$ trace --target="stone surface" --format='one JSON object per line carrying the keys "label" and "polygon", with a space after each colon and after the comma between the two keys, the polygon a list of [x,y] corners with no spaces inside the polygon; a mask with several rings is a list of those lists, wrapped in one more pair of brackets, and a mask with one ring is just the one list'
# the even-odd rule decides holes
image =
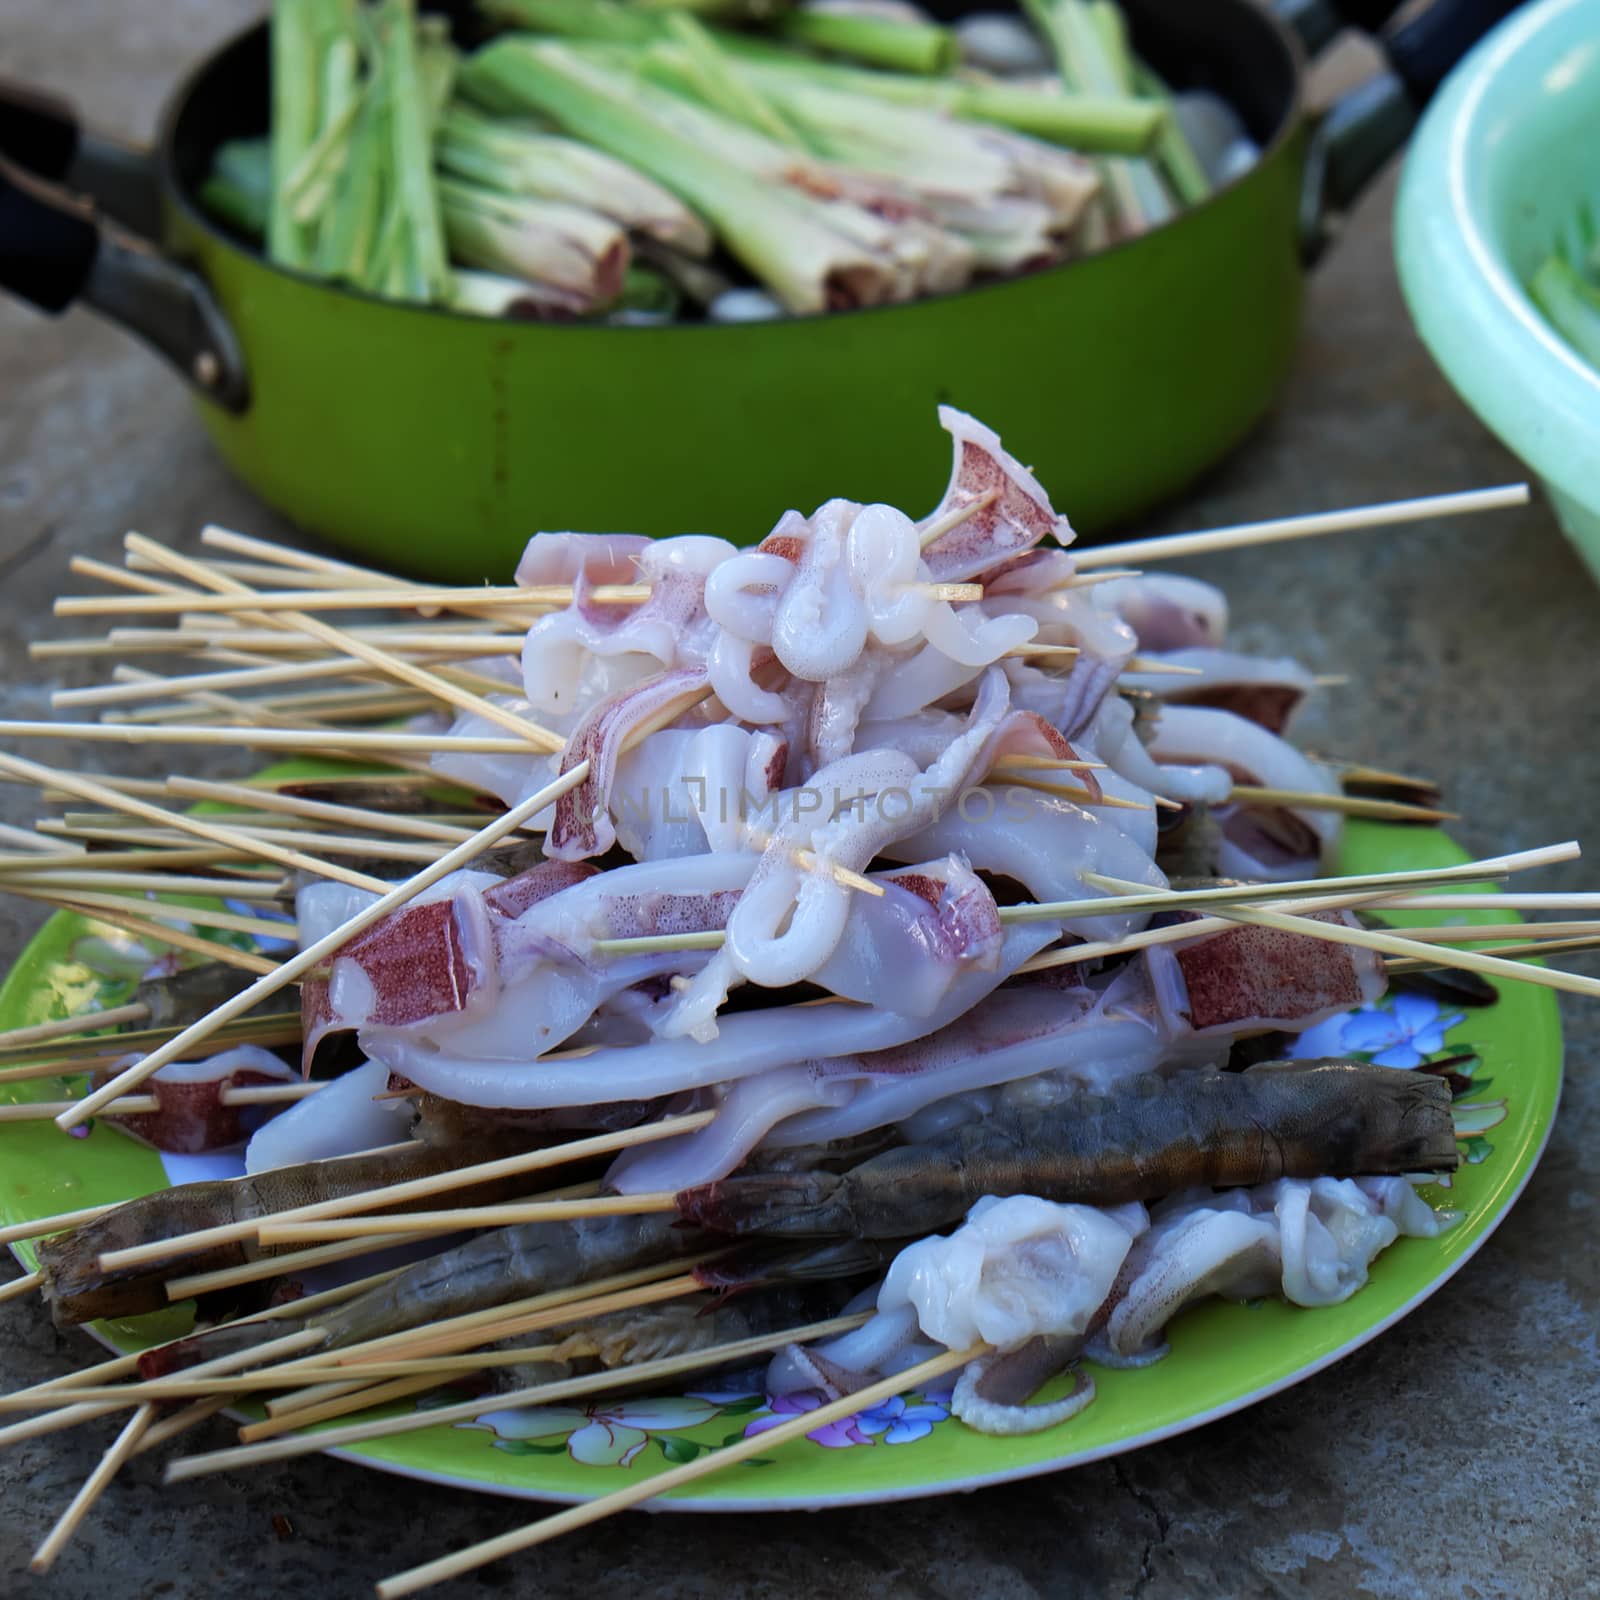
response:
{"label": "stone surface", "polygon": [[[733,1592],[765,1600],[825,1592],[903,1600],[1021,1600],[1034,1595],[1488,1597],[1592,1593],[1596,1566],[1596,1185],[1590,1157],[1600,1139],[1600,1007],[1565,1004],[1570,1080],[1547,1157],[1510,1219],[1448,1287],[1372,1345],[1276,1400],[1124,1459],[961,1498],[816,1515],[629,1519],[439,1590],[439,1595]],[[1194,570],[1228,587],[1242,641],[1353,679],[1330,694],[1306,741],[1317,748],[1436,775],[1465,817],[1456,832],[1477,853],[1600,834],[1600,765],[1591,676],[1600,597],[1541,503],[1518,513],[1210,559]],[[110,558],[127,526],[186,543],[207,519],[274,536],[290,531],[222,475],[175,385],[151,356],[81,314],[52,322],[0,304],[0,655],[6,716],[44,716],[54,674],[27,662],[28,640],[71,630],[47,617],[74,551]],[[360,1596],[375,1578],[524,1521],[526,1509],[311,1457],[279,1468],[165,1488],[148,1460],[124,1470],[39,1592],[64,1600],[199,1600],[240,1587],[258,1595]],[[1453,398],[1411,333],[1390,270],[1388,184],[1367,200],[1314,282],[1302,358],[1275,414],[1238,456],[1159,521],[1161,531],[1504,481],[1519,470]],[[49,81],[78,96],[102,125],[141,134],[187,61],[254,9],[238,0],[131,7],[10,0],[0,73]],[[0,1593],[20,1593],[28,1554],[97,1459],[109,1435],[88,1427],[0,1452]],[[90,1353],[85,1339],[54,1334],[36,1302],[0,1307],[0,1390],[64,1373]],[[0,958],[15,953],[38,919],[0,903]],[[94,767],[99,747],[55,746],[46,757]],[[26,816],[22,794],[0,789],[0,815]],[[1550,887],[1580,887],[1584,875],[1572,868],[1542,880]],[[198,1438],[215,1448],[228,1431],[213,1423]]]}

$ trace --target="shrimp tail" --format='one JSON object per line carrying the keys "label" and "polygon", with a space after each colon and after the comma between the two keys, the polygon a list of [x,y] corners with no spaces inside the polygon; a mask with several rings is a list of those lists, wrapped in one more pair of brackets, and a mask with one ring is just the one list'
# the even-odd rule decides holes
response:
{"label": "shrimp tail", "polygon": [[[67,1327],[98,1319],[136,1316],[168,1306],[166,1283],[169,1277],[228,1269],[292,1247],[260,1247],[248,1240],[234,1240],[168,1260],[105,1271],[100,1265],[101,1255],[127,1247],[181,1236],[219,1225],[252,1221],[297,1206],[384,1188],[410,1179],[428,1177],[501,1153],[527,1148],[525,1141],[504,1141],[494,1147],[430,1147],[419,1142],[404,1150],[367,1153],[277,1168],[239,1178],[186,1184],[136,1198],[69,1231],[40,1242],[39,1257],[45,1276],[43,1291],[58,1326]],[[484,1204],[517,1198],[522,1188],[515,1178],[474,1185],[459,1192],[462,1203]],[[431,1203],[418,1200],[410,1209]]]}

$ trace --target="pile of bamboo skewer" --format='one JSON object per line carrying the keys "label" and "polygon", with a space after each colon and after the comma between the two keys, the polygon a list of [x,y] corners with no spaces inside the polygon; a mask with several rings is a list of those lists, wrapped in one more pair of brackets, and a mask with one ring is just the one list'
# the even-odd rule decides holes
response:
{"label": "pile of bamboo skewer", "polygon": [[[587,773],[582,762],[518,805],[490,815],[477,797],[420,798],[446,792],[427,764],[439,750],[556,756],[565,740],[500,701],[515,685],[493,668],[517,657],[530,622],[571,599],[570,590],[435,588],[211,527],[203,560],[129,534],[125,568],[79,558],[73,570],[116,586],[117,593],[59,601],[59,615],[175,619],[172,626],[113,627],[107,635],[35,645],[41,659],[117,659],[109,681],[56,696],[59,709],[97,712],[93,723],[0,723],[0,734],[334,755],[383,765],[386,782],[418,791],[417,810],[286,793],[279,783],[93,778],[0,752],[0,777],[94,808],[0,831],[0,888],[162,946],[242,968],[254,980],[197,1022],[156,1028],[139,1002],[0,1034],[0,1089],[102,1072],[134,1050],[146,1053],[85,1095],[0,1105],[0,1122],[51,1118],[68,1131],[92,1116],[138,1115],[155,1108],[138,1086],[163,1065],[245,1041],[280,1047],[300,1038],[296,1015],[260,1009],[356,936],[446,874],[511,837]],[[496,1354],[482,1345],[695,1290],[690,1263],[682,1261],[315,1356],[299,1334],[166,1378],[127,1383],[136,1359],[126,1355],[0,1400],[0,1410],[34,1414],[0,1430],[0,1445],[129,1408],[133,1416],[34,1559],[46,1569],[121,1464],[252,1391],[270,1394],[265,1418],[242,1429],[241,1447],[174,1462],[170,1476],[183,1477],[452,1421],[452,1407],[356,1422],[312,1435],[297,1430],[540,1353],[539,1344]],[[1600,943],[1600,922],[1496,923],[1396,931],[1315,922],[1308,913],[1342,906],[1397,911],[1600,910],[1600,895],[1480,894],[1468,886],[1572,858],[1577,846],[1558,845],[1444,869],[1161,894],[1090,873],[1094,901],[1005,908],[1008,920],[1130,909],[1201,911],[1202,920],[1043,952],[1028,968],[1072,964],[1248,922],[1378,950],[1396,972],[1440,965],[1595,996],[1600,981],[1525,961]],[[296,1249],[215,1274],[174,1272],[165,1285],[173,1301],[474,1226],[670,1209],[671,1195],[609,1196],[584,1183],[495,1207],[450,1206],[451,1191],[487,1174],[480,1166],[237,1225],[234,1236]],[[1515,503],[1526,492],[1511,488],[1083,552],[1078,583],[1124,572],[1120,564]],[[602,1499],[388,1581],[379,1594],[399,1596],[572,1529],[756,1452],[736,1444]],[[538,1404],[715,1366],[855,1325],[856,1318],[495,1397],[495,1406]],[[276,960],[266,950],[298,938],[277,904],[289,898],[287,871],[304,871],[374,891],[381,898],[331,934]],[[705,1112],[486,1164],[529,1175],[702,1125]],[[967,1362],[963,1350],[761,1434],[762,1451]],[[1309,805],[1388,820],[1435,822],[1449,813],[1392,801],[1243,790],[1245,803]],[[425,711],[474,712],[503,734],[469,741],[381,723]],[[1094,763],[1019,759],[1008,778],[1093,803],[1070,774]],[[106,1255],[105,1267],[181,1259],[218,1239],[215,1230]],[[76,1226],[109,1208],[93,1207],[0,1229],[8,1245]],[[288,1103],[321,1089],[315,1082],[224,1091],[234,1105]],[[354,1295],[388,1275],[379,1273],[255,1317],[300,1314]],[[601,942],[604,951],[709,947],[718,935]],[[619,585],[591,596],[601,604],[638,604],[648,587]],[[124,664],[130,656],[178,657],[183,671],[158,674]],[[439,1211],[382,1215],[390,1206],[434,1194],[447,1199]],[[345,772],[323,786],[360,795],[371,778]],[[360,862],[417,868],[401,884],[364,869]],[[8,1283],[0,1300],[39,1288],[38,1273]],[[974,585],[941,586],[941,598],[971,599]],[[379,613],[381,621],[329,621],[338,612]],[[843,874],[852,889],[875,893],[871,880]],[[192,801],[231,809],[194,814]],[[1021,649],[1071,657],[1061,646]],[[254,940],[246,950],[214,933]]]}

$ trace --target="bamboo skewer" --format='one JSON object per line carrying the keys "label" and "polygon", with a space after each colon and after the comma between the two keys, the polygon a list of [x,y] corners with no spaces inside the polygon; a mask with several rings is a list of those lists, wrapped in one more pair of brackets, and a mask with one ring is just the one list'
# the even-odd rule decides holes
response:
{"label": "bamboo skewer", "polygon": [[43,839],[35,832],[8,824],[0,824],[0,842],[4,842],[31,854],[55,857],[65,854],[83,854],[82,848]]}
{"label": "bamboo skewer", "polygon": [[115,1208],[119,1202],[92,1206],[6,1226],[0,1228],[0,1246],[41,1237],[68,1229],[92,1220]]}
{"label": "bamboo skewer", "polygon": [[372,1386],[365,1385],[341,1395],[331,1396],[293,1412],[242,1426],[238,1431],[242,1444],[267,1439],[324,1421],[362,1411],[402,1398],[439,1387],[442,1380],[438,1374],[428,1373],[393,1380]]}
{"label": "bamboo skewer", "polygon": [[616,1132],[597,1135],[352,1194],[289,1209],[265,1218],[247,1219],[106,1253],[99,1258],[102,1270],[110,1271],[191,1253],[214,1245],[255,1238],[263,1227],[349,1216],[366,1206],[391,1207],[482,1183],[542,1170],[599,1155],[613,1153],[699,1129],[711,1121],[716,1113],[703,1110]]}
{"label": "bamboo skewer", "polygon": [[244,1013],[328,959],[348,941],[515,829],[587,776],[590,763],[584,761],[487,824],[484,828],[314,942],[283,962],[276,970],[226,1001],[173,1039],[81,1101],[77,1107],[56,1120],[68,1131],[169,1062],[180,1058],[185,1049],[209,1037],[218,1026]]}
{"label": "bamboo skewer", "polygon": [[[283,826],[229,823],[230,829],[257,844],[307,846],[325,850],[331,855],[353,856],[373,856],[383,859],[429,862],[437,852],[416,841],[316,833],[286,818]],[[157,849],[180,836],[153,830],[67,824],[61,827],[61,832],[85,839],[125,839]],[[371,879],[384,888],[391,886],[381,880]],[[463,829],[462,837],[471,836]]]}
{"label": "bamboo skewer", "polygon": [[[28,888],[81,889],[127,888],[177,894],[202,895],[268,902],[281,900],[290,890],[289,881],[282,879],[202,877],[151,873],[89,871],[73,867],[58,871],[54,866],[9,870],[4,876],[5,887],[15,884]],[[155,862],[166,859],[164,852],[140,852],[142,858]],[[86,860],[94,861],[100,858],[91,854]]]}
{"label": "bamboo skewer", "polygon": [[[22,1048],[6,1059],[18,1064],[0,1069],[0,1084],[46,1077],[68,1076],[91,1071],[131,1051],[162,1045],[176,1037],[181,1030],[175,1026],[126,1031],[84,1041],[85,1048],[63,1055],[54,1052],[49,1042]],[[239,1019],[218,1030],[218,1044],[258,1043],[268,1046],[298,1043],[302,1037],[299,1013],[279,1012],[260,1017]]]}
{"label": "bamboo skewer", "polygon": [[[121,1355],[28,1387],[22,1393],[37,1393],[58,1392],[84,1385],[110,1381],[138,1370],[140,1358],[138,1353]],[[69,1400],[73,1397],[68,1394],[64,1398]]]}
{"label": "bamboo skewer", "polygon": [[[690,1271],[623,1290],[584,1298],[444,1333],[429,1329],[411,1330],[423,1336],[404,1345],[404,1359],[417,1360],[452,1354],[555,1327],[563,1327],[611,1314],[679,1299],[705,1291],[705,1285]],[[335,1351],[335,1364],[349,1375],[358,1375],[374,1362],[374,1357]]]}
{"label": "bamboo skewer", "polygon": [[[531,611],[571,604],[574,593],[570,586],[439,588],[396,588],[380,586],[341,589],[255,590],[205,564],[221,583],[238,586],[202,594],[149,591],[123,595],[60,597],[54,604],[54,614],[61,617],[120,615],[210,614],[265,615],[356,609],[369,610],[430,608],[487,610],[497,608]],[[960,604],[984,599],[983,584],[932,581],[905,584],[905,591],[922,593],[933,600]],[[653,592],[649,584],[597,585],[585,595],[589,604],[644,604]],[[130,550],[157,562],[143,536],[128,535]]]}
{"label": "bamboo skewer", "polygon": [[[1231,907],[1221,914],[1229,918],[1292,933],[1300,933],[1389,955],[1425,958],[1430,965],[1460,968],[1486,976],[1511,979],[1591,997],[1600,996],[1600,980],[1578,974],[1532,966],[1483,953],[1446,946],[1430,945],[1400,935],[1319,922],[1269,911]],[[1549,954],[1547,945],[1540,953]]]}
{"label": "bamboo skewer", "polygon": [[13,884],[8,889],[18,897],[55,906],[120,929],[142,939],[184,950],[257,974],[266,975],[275,972],[278,964],[266,958],[154,921],[105,908],[84,905],[67,895],[48,895]]}
{"label": "bamboo skewer", "polygon": [[1129,657],[1123,671],[1143,675],[1190,676],[1204,676],[1203,669],[1195,667],[1167,662],[1154,658],[1137,654]]}
{"label": "bamboo skewer", "polygon": [[[1356,903],[1373,891],[1401,893],[1406,887],[1482,879],[1570,860],[1579,853],[1576,843],[1562,844],[1438,869],[1265,883],[1251,883],[1188,891],[1152,890],[1089,871],[1082,873],[1085,882],[1114,892],[1074,901],[1026,903],[997,908],[1002,923],[1053,920],[1126,913],[1167,911],[1310,895],[1348,897],[1342,903]],[[596,954],[614,955],[676,950],[693,951],[718,948],[724,940],[723,930],[714,929],[681,934],[595,940],[591,947]],[[1115,949],[1136,947],[1119,943]],[[1103,953],[1115,953],[1109,945]]]}
{"label": "bamboo skewer", "polygon": [[1430,823],[1459,819],[1459,813],[1400,802],[1385,801],[1342,794],[1324,794],[1235,783],[1229,801],[1258,806],[1284,806],[1378,819]]}
{"label": "bamboo skewer", "polygon": [[[462,736],[396,731],[306,727],[227,727],[202,724],[147,724],[104,722],[70,724],[0,720],[0,738],[43,737],[130,743],[171,743],[301,751],[325,751],[354,758],[363,753],[388,757],[401,753],[526,754],[530,747],[525,740],[485,736]],[[435,773],[432,781],[446,781]]]}
{"label": "bamboo skewer", "polygon": [[[264,1246],[312,1243],[358,1237],[404,1234],[424,1237],[466,1229],[497,1228],[536,1222],[562,1222],[586,1217],[631,1216],[676,1210],[675,1194],[666,1192],[632,1195],[597,1195],[590,1197],[558,1199],[545,1198],[495,1206],[461,1207],[431,1212],[409,1212],[394,1216],[351,1216],[303,1221],[260,1220],[255,1231]],[[368,1197],[382,1201],[382,1195]]]}
{"label": "bamboo skewer", "polygon": [[175,1277],[165,1282],[164,1292],[171,1303],[327,1265],[392,1248],[397,1248],[420,1242],[428,1235],[366,1236],[261,1258],[232,1267]]}
{"label": "bamboo skewer", "polygon": [[[49,641],[32,645],[30,653],[47,659],[105,655],[121,659],[133,654],[199,654],[200,659],[231,665],[250,665],[239,658],[241,652],[250,652],[253,658],[313,657],[317,649],[311,642],[275,630],[219,627],[214,620],[198,619],[189,625],[176,628],[115,628],[102,638]],[[437,624],[419,623],[405,626],[353,626],[347,630],[354,635],[408,653],[478,656],[520,656],[525,640],[525,632],[451,632]]]}
{"label": "bamboo skewer", "polygon": [[[1349,927],[1237,904],[1218,909],[1225,920],[1249,923],[1397,956],[1426,957],[1431,965],[1457,967],[1487,976],[1506,978],[1589,996],[1600,996],[1600,980],[1558,970],[1530,967],[1477,952],[1426,944],[1403,935]],[[1113,884],[1122,881],[1095,874],[1098,880]]]}
{"label": "bamboo skewer", "polygon": [[931,518],[918,528],[919,547],[924,550],[967,522],[973,516],[995,503],[1001,496],[1001,489],[997,487],[976,496],[971,500],[939,517]]}
{"label": "bamboo skewer", "polygon": [[170,1462],[165,1473],[169,1483],[266,1461],[284,1459],[444,1424],[471,1421],[487,1407],[497,1410],[520,1409],[696,1371],[712,1369],[792,1343],[827,1338],[864,1325],[872,1313],[862,1312],[769,1334],[754,1336],[693,1352],[430,1409],[426,1411],[276,1439],[264,1444],[234,1447]]}
{"label": "bamboo skewer", "polygon": [[293,628],[448,703],[505,728],[537,752],[558,753],[565,749],[566,739],[515,713],[369,642],[330,625],[297,606],[278,611],[256,605],[264,597],[244,585],[212,574],[204,563],[192,561],[134,533],[125,540],[126,545],[203,586],[222,591],[215,598],[226,601],[248,600],[240,615],[246,620],[266,619],[267,625]]}
{"label": "bamboo skewer", "polygon": [[[1560,938],[1494,945],[1477,952],[1482,955],[1513,961],[1542,960],[1554,955],[1585,952],[1600,948],[1600,935],[1590,934],[1582,937]],[[1454,963],[1426,957],[1387,958],[1384,963],[1386,971],[1395,974],[1432,970],[1448,967]]]}
{"label": "bamboo skewer", "polygon": [[0,1286],[0,1303],[25,1296],[42,1287],[45,1280],[44,1272],[37,1270],[23,1275]]}
{"label": "bamboo skewer", "polygon": [[373,582],[393,587],[413,587],[407,581],[387,572],[236,532],[214,524],[208,524],[201,530],[200,541],[204,546],[291,570],[366,583]]}
{"label": "bamboo skewer", "polygon": [[386,1579],[377,1586],[378,1600],[394,1600],[596,1522],[743,1461],[763,1454],[823,1427],[916,1389],[991,1352],[993,1347],[981,1342],[965,1350],[945,1352],[854,1393],[794,1417],[767,1430],[583,1504]]}
{"label": "bamboo skewer", "polygon": [[134,1002],[102,1011],[81,1013],[33,1025],[0,1032],[0,1054],[20,1046],[64,1038],[85,1036],[100,1029],[145,1019],[149,1014],[149,1008],[143,1002]]}
{"label": "bamboo skewer", "polygon": [[[192,614],[241,615],[359,609],[363,610],[449,608],[465,601],[478,610],[536,610],[542,606],[570,603],[571,589],[563,586],[528,589],[511,586],[459,588],[395,588],[375,584],[364,587],[257,590],[217,572],[220,581],[239,586],[235,589],[215,589],[209,593],[151,591],[103,596],[64,596],[55,600],[54,614],[61,617]],[[596,587],[588,597],[599,604],[637,604],[649,599],[649,585],[609,585]],[[128,545],[129,551],[159,562],[142,542]],[[176,570],[161,562],[163,570]]]}
{"label": "bamboo skewer", "polygon": [[[134,917],[103,905],[89,906],[67,894],[43,894],[36,890],[26,890],[13,883],[9,890],[19,898],[70,911],[143,939],[200,955],[250,973],[276,973],[279,964],[228,944],[142,917]],[[95,898],[103,902],[113,897],[102,893]],[[192,920],[199,923],[204,914],[197,914]]]}
{"label": "bamboo skewer", "polygon": [[139,707],[125,713],[125,721],[137,725],[161,726],[170,722],[185,723],[199,722],[229,727],[240,721],[272,724],[306,722],[322,729],[382,723],[388,720],[416,715],[437,709],[437,702],[417,692],[380,688],[288,696],[256,696],[221,705],[223,697],[207,692],[195,692],[180,700]]}
{"label": "bamboo skewer", "polygon": [[471,836],[472,829],[411,816],[281,794],[256,786],[208,781],[177,776],[168,780],[168,789],[179,797],[222,801],[303,818],[396,833],[414,837],[454,843]]}
{"label": "bamboo skewer", "polygon": [[175,1277],[166,1282],[164,1292],[171,1303],[327,1265],[363,1255],[424,1242],[437,1242],[438,1234],[401,1232],[363,1235],[264,1257],[235,1266]]}
{"label": "bamboo skewer", "polygon": [[[119,1387],[116,1399],[79,1399],[96,1392],[87,1385],[53,1391],[31,1390],[0,1397],[0,1412],[37,1409],[49,1400],[57,1404],[49,1413],[0,1429],[0,1445],[59,1430],[126,1407],[145,1403],[145,1397],[129,1398],[144,1385]],[[323,1336],[316,1329],[302,1329],[252,1348],[218,1357],[187,1369],[191,1381],[239,1372],[266,1359],[290,1355],[308,1348]]]}
{"label": "bamboo skewer", "polygon": [[291,867],[359,887],[382,891],[390,886],[378,880],[295,850],[251,838],[226,827],[191,814],[164,809],[135,796],[121,794],[93,780],[0,752],[0,771],[42,787],[51,786],[107,807],[229,847]]}
{"label": "bamboo skewer", "polygon": [[92,1403],[66,1404],[55,1410],[40,1413],[4,1427],[0,1427],[0,1448],[29,1439],[76,1426],[81,1422],[106,1415],[123,1407],[118,1403],[100,1402]]}
{"label": "bamboo skewer", "polygon": [[[120,882],[111,875],[147,867],[163,870],[212,864],[231,877],[212,880],[220,885],[259,879],[256,863],[242,852],[219,846],[191,848],[88,851],[57,857],[0,857],[0,883],[19,878],[52,883],[62,872],[83,880],[79,886],[88,887],[91,877],[107,882]],[[257,898],[275,898],[272,894]]]}
{"label": "bamboo skewer", "polygon": [[1527,484],[1521,483],[1470,491],[1437,495],[1322,513],[1276,519],[1206,531],[1103,545],[1073,553],[1077,567],[1083,571],[1133,560],[1144,563],[1334,533],[1383,527],[1432,518],[1476,513],[1526,504],[1530,496]]}
{"label": "bamboo skewer", "polygon": [[[292,941],[295,937],[295,924],[291,921],[270,920],[224,911],[91,891],[77,891],[63,897],[52,897],[39,890],[19,886],[10,891],[29,898],[44,900],[60,898],[88,915],[101,911],[138,910],[147,920],[205,927],[245,933],[261,938]],[[140,1006],[140,1014],[147,1014],[147,1008]],[[0,1051],[5,1047],[0,1039]]]}
{"label": "bamboo skewer", "polygon": [[[276,1381],[286,1385],[301,1382],[318,1390],[337,1388],[349,1393],[378,1381],[433,1374],[437,1383],[454,1374],[468,1373],[533,1361],[552,1361],[562,1345],[548,1343],[501,1350],[479,1350],[463,1353],[355,1363],[348,1367],[307,1368],[299,1375],[280,1376]],[[289,1415],[302,1409],[299,1395],[292,1395],[267,1402],[268,1413]],[[265,1385],[268,1376],[263,1373],[258,1380]]]}
{"label": "bamboo skewer", "polygon": [[301,1370],[329,1362],[341,1368],[371,1361],[414,1357],[422,1344],[500,1324],[512,1318],[566,1306],[570,1317],[578,1314],[576,1308],[593,1299],[682,1274],[726,1252],[714,1251],[699,1255],[669,1259],[470,1312],[461,1313],[418,1327],[407,1328],[289,1363],[282,1371]]}
{"label": "bamboo skewer", "polygon": [[37,1575],[46,1573],[74,1534],[79,1525],[115,1475],[134,1452],[138,1444],[155,1419],[156,1406],[147,1403],[137,1410],[80,1489],[51,1532],[35,1552],[30,1562],[30,1571]]}
{"label": "bamboo skewer", "polygon": [[[246,1086],[222,1089],[219,1098],[223,1106],[243,1106],[294,1103],[324,1088],[325,1084],[313,1081],[308,1083]],[[46,1120],[73,1106],[73,1100],[0,1104],[0,1123]],[[99,1115],[110,1118],[129,1117],[156,1113],[162,1108],[156,1096],[132,1095],[111,1103]]]}
{"label": "bamboo skewer", "polygon": [[1559,941],[1600,936],[1600,921],[1573,921],[1544,923],[1517,922],[1440,927],[1407,927],[1397,930],[1409,938],[1429,944],[1486,943],[1509,939],[1530,942]]}
{"label": "bamboo skewer", "polygon": [[1522,911],[1588,910],[1600,912],[1600,893],[1507,893],[1483,895],[1464,893],[1440,894],[1418,894],[1399,897],[1388,903],[1386,909],[1415,911],[1513,910]]}
{"label": "bamboo skewer", "polygon": [[327,677],[342,678],[355,675],[349,656],[335,655],[308,661],[245,667],[153,679],[143,677],[78,689],[55,691],[50,698],[53,708],[76,709],[133,703],[163,694],[181,695],[194,691],[217,691],[270,686]]}

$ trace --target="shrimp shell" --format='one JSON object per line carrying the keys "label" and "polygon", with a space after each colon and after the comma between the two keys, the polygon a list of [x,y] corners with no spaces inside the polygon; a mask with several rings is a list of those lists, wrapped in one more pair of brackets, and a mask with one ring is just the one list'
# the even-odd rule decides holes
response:
{"label": "shrimp shell", "polygon": [[679,1193],[681,1215],[719,1232],[880,1238],[924,1234],[957,1221],[984,1195],[1029,1194],[1056,1201],[1105,1206],[1154,1198],[1198,1185],[1219,1188],[1256,1184],[1276,1178],[1453,1170],[1458,1163],[1448,1084],[1425,1075],[1349,1061],[1275,1062],[1237,1073],[1138,1076],[1102,1094],[1069,1094],[1050,1107],[1016,1110],[958,1126],[934,1141],[893,1149],[841,1175],[817,1172],[734,1177]]}

